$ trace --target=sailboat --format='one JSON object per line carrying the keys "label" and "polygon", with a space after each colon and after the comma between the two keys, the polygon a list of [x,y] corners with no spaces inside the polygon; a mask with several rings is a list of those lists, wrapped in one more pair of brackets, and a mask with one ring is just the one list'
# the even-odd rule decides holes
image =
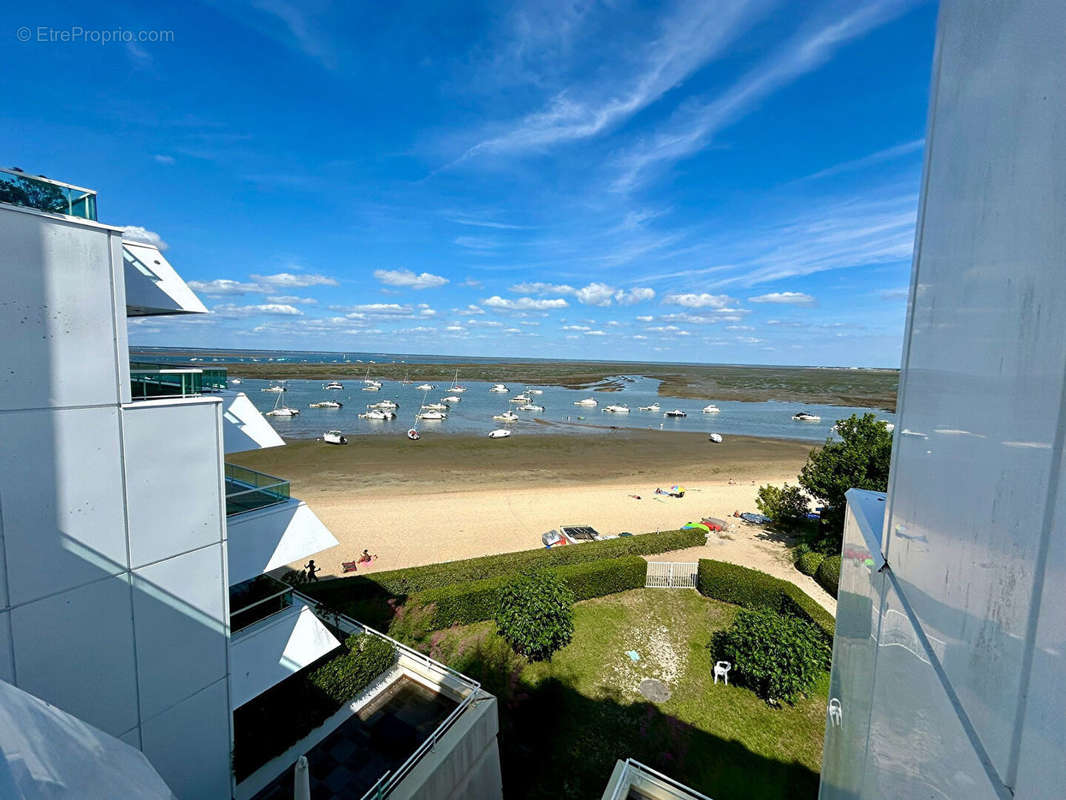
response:
{"label": "sailboat", "polygon": [[455,374],[452,387],[449,388],[448,391],[456,393],[461,393],[466,391],[466,388],[458,384],[458,373],[459,371],[457,367]]}
{"label": "sailboat", "polygon": [[282,417],[293,417],[299,415],[300,410],[280,405],[282,397],[282,395],[278,392],[274,407],[271,411],[266,412],[265,416]]}

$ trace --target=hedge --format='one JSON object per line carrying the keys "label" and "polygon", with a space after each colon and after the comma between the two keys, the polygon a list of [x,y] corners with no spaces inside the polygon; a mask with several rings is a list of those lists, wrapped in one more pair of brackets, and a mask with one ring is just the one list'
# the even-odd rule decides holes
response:
{"label": "hedge", "polygon": [[814,576],[819,566],[826,557],[824,554],[813,551],[809,551],[800,556],[797,560],[795,565],[798,570],[804,574],[810,576]]}
{"label": "hedge", "polygon": [[813,599],[792,583],[749,568],[725,562],[701,559],[698,564],[697,588],[702,595],[749,608],[768,608],[781,613],[785,613],[810,621],[820,629],[827,644],[832,647],[835,625],[834,617]]}
{"label": "hedge", "polygon": [[353,634],[344,641],[341,647],[328,654],[314,664],[281,682],[234,711],[234,769],[238,782],[319,726],[345,703],[352,699],[395,663],[397,656],[395,646],[389,641],[371,634]]}
{"label": "hedge", "polygon": [[[301,585],[301,590],[327,606],[346,612],[366,622],[378,621],[378,612],[386,611],[385,602],[416,593],[462,583],[514,575],[527,570],[543,567],[554,567],[633,555],[649,555],[703,545],[707,535],[700,529],[659,532],[551,548],[543,548],[334,579]],[[377,602],[377,609],[367,607]]]}
{"label": "hedge", "polygon": [[839,578],[841,567],[841,556],[829,556],[822,561],[815,574],[815,580],[830,594],[835,598],[837,597]]}
{"label": "hedge", "polygon": [[[410,595],[398,620],[402,624],[407,617],[421,617],[417,622],[426,630],[438,630],[455,625],[463,625],[490,619],[495,615],[497,592],[518,574],[516,570],[506,575],[426,590]],[[645,586],[647,562],[639,556],[625,556],[618,558],[557,566],[550,571],[563,580],[574,593],[576,602]],[[395,634],[402,632],[395,627],[391,630]]]}

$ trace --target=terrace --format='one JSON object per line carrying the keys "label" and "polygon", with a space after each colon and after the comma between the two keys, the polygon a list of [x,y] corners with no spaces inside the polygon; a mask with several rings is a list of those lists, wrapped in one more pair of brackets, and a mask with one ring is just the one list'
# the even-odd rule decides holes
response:
{"label": "terrace", "polygon": [[290,501],[290,485],[289,481],[267,474],[233,464],[225,463],[226,513],[228,517]]}
{"label": "terrace", "polygon": [[201,368],[161,364],[130,363],[131,397],[133,401],[172,398],[188,398],[221,391],[227,388],[227,371],[223,368]]}
{"label": "terrace", "polygon": [[49,179],[43,176],[31,176],[17,169],[0,168],[0,202],[29,208],[50,213],[57,213],[93,221],[97,221],[96,192]]}

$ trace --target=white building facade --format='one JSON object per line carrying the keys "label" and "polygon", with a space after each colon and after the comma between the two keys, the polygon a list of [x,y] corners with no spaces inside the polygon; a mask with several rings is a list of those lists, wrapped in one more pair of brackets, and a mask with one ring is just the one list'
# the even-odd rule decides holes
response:
{"label": "white building facade", "polygon": [[1066,493],[1064,450],[1066,426],[1066,90],[1061,33],[1066,27],[1066,5],[1035,0],[986,3],[941,1],[923,179],[890,482],[887,495],[853,490],[849,495],[821,787],[821,798],[1057,798],[1066,795]]}

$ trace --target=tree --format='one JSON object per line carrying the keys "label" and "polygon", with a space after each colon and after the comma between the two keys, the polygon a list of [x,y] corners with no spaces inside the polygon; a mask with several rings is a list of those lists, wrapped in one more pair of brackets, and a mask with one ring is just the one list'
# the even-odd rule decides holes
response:
{"label": "tree", "polygon": [[757,494],[756,505],[759,511],[779,525],[793,525],[806,519],[809,508],[809,499],[803,493],[799,486],[791,486],[786,482],[782,488],[769,484],[760,487]]}
{"label": "tree", "polygon": [[499,593],[495,618],[499,635],[507,641],[516,652],[532,661],[549,660],[554,653],[569,643],[573,632],[573,614],[574,594],[564,582],[547,570],[522,575],[502,588]]}
{"label": "tree", "polygon": [[714,656],[731,662],[738,681],[750,687],[765,700],[781,700],[792,703],[811,688],[828,662],[830,655],[828,646],[816,628],[807,621],[766,608],[738,610],[731,628],[716,633],[713,645]]}
{"label": "tree", "polygon": [[855,488],[879,491],[887,490],[891,454],[892,436],[884,422],[878,421],[874,414],[868,413],[860,417],[856,415],[837,422],[836,427],[840,442],[829,438],[822,448],[811,453],[799,476],[799,484],[809,495],[824,505],[822,516],[829,533],[835,538],[838,546],[843,532],[844,516],[846,505],[845,494],[848,489]]}

